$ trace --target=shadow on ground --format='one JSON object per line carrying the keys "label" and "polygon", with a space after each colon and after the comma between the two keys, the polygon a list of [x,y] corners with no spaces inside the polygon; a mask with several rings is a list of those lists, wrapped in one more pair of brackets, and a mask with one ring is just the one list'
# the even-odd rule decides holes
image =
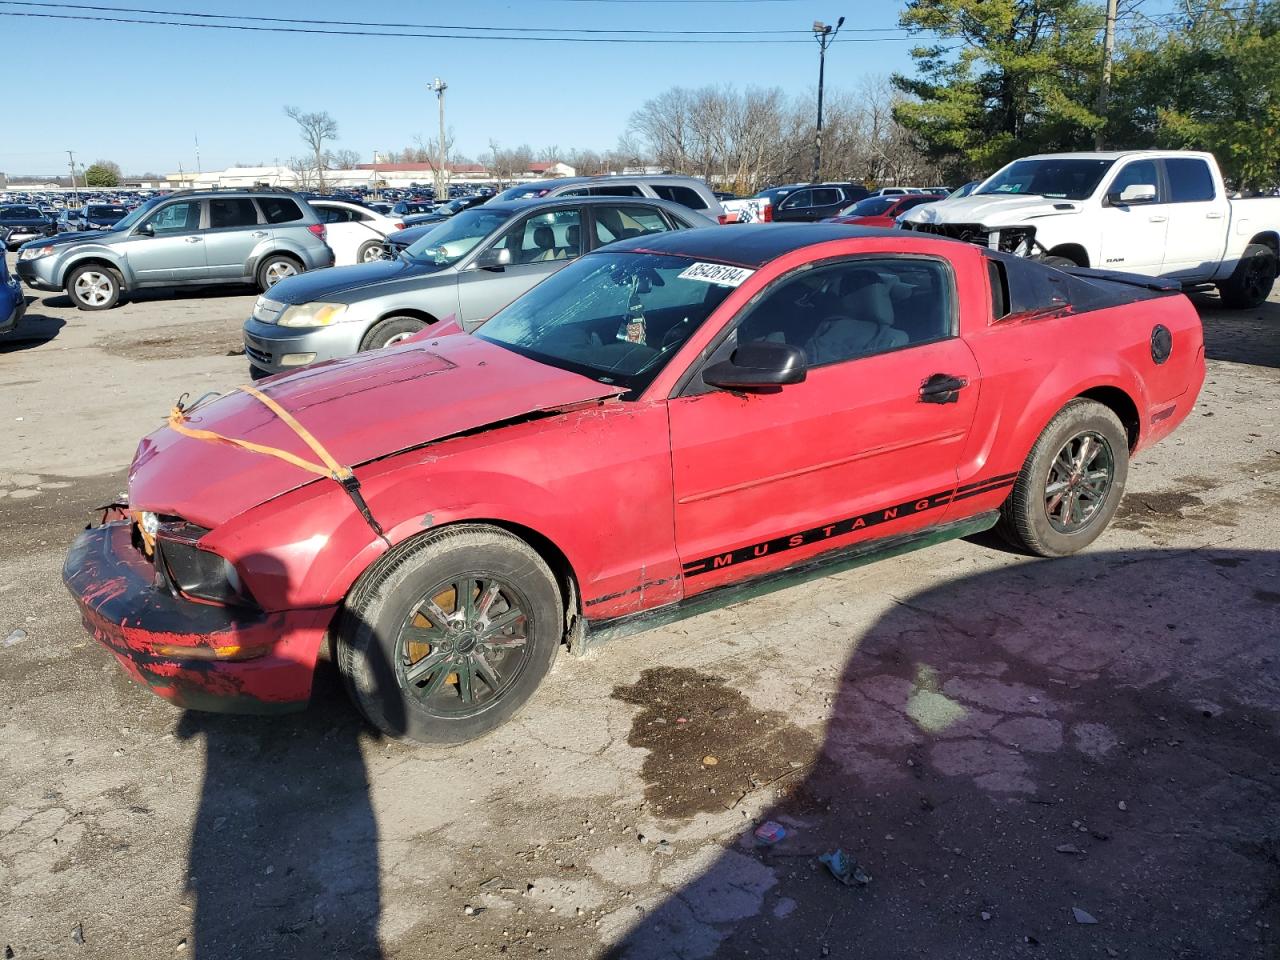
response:
{"label": "shadow on ground", "polygon": [[[661,875],[669,894],[625,909],[608,958],[635,960],[767,957],[1126,958],[1276,958],[1280,945],[1280,552],[1102,552],[961,578],[903,600],[861,637],[837,682],[824,740],[809,743],[783,712],[760,713],[722,678],[657,667],[614,695],[640,705],[629,742],[650,751],[643,768],[648,806],[676,832],[697,814],[732,817],[742,800],[771,782],[779,797],[733,844],[670,863]],[[867,886],[842,886],[816,859],[838,847],[854,857],[873,878]],[[783,824],[789,835],[773,847],[755,847],[749,828],[766,819]]]}
{"label": "shadow on ground", "polygon": [[1204,327],[1206,355],[1208,359],[1280,368],[1280,304],[1269,301],[1254,309],[1230,310],[1223,308],[1219,299],[1213,294],[1195,294],[1192,299],[1200,311]]}
{"label": "shadow on ground", "polygon": [[372,735],[350,707],[331,672],[325,670],[310,711],[276,717],[246,717],[186,711],[178,725],[177,736],[205,740],[206,769],[192,836],[188,869],[188,889],[194,901],[192,940],[195,958],[307,958],[330,957],[371,960],[383,957],[377,936],[380,908],[378,836],[360,742]]}
{"label": "shadow on ground", "polygon": [[[208,299],[221,299],[256,295],[259,291],[256,286],[249,284],[217,284],[208,286],[182,286],[145,288],[129,292],[121,298],[121,304]],[[54,308],[75,309],[71,299],[64,293],[49,293],[40,302],[45,306]]]}
{"label": "shadow on ground", "polygon": [[0,336],[0,354],[38,347],[54,339],[65,325],[65,321],[59,318],[36,313],[27,313],[20,319],[16,328],[9,334]]}

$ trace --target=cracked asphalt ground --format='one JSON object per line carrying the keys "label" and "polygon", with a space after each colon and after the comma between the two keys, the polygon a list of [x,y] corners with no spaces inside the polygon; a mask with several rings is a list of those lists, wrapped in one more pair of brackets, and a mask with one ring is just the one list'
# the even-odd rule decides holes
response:
{"label": "cracked asphalt ground", "polygon": [[[1277,958],[1280,948],[1280,301],[1239,315],[1202,300],[1211,364],[1200,406],[1173,439],[1137,458],[1121,516],[1091,551],[1067,561],[1031,561],[988,540],[958,542],[831,577],[608,645],[580,660],[562,654],[544,688],[514,722],[483,741],[446,751],[378,739],[326,678],[309,712],[272,720],[182,713],[133,685],[81,628],[58,577],[66,545],[98,505],[117,493],[138,437],[157,426],[178,394],[227,389],[245,380],[244,358],[232,355],[251,292],[152,297],[103,314],[77,313],[58,295],[37,298],[18,337],[0,348],[0,944],[12,958],[269,958],[620,957]],[[873,878],[867,886],[840,885],[816,859],[839,846]],[[788,831],[773,848],[755,848],[750,831],[770,819]]]}

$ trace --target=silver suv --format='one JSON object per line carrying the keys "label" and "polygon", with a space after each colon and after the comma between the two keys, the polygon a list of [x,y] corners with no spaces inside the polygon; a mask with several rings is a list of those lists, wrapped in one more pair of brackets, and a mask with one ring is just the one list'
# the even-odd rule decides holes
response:
{"label": "silver suv", "polygon": [[156,198],[137,208],[107,231],[65,234],[29,242],[20,247],[16,273],[28,286],[41,290],[63,290],[81,310],[106,310],[116,305],[123,294],[140,288],[255,283],[264,291],[280,280],[316,268],[332,266],[335,254],[327,245],[325,227],[303,197],[285,190],[262,189],[182,191]]}
{"label": "silver suv", "polygon": [[691,176],[665,175],[616,175],[549,179],[516,185],[495,196],[491,201],[562,197],[597,196],[625,196],[654,198],[680,204],[722,224],[727,222],[724,209],[707,183]]}

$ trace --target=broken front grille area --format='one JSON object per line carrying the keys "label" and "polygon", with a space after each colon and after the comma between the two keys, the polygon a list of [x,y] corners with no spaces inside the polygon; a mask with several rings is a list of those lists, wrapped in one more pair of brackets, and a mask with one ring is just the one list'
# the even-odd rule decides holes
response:
{"label": "broken front grille area", "polygon": [[989,228],[979,224],[957,224],[903,223],[906,228],[998,250],[1002,252],[1026,256],[1032,252],[1034,247],[1035,228],[1024,226]]}

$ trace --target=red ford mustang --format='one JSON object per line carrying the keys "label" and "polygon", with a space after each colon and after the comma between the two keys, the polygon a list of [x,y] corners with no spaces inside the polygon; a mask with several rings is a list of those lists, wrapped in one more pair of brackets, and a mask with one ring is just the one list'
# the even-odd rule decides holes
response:
{"label": "red ford mustang", "polygon": [[806,224],[699,230],[635,238],[583,257],[502,310],[471,336],[446,323],[396,347],[308,368],[184,410],[141,443],[129,473],[129,502],[75,540],[63,574],[89,629],[137,680],[184,707],[237,711],[299,708],[308,701],[320,646],[329,638],[353,699],[382,730],[432,743],[459,742],[494,728],[531,696],[564,640],[573,649],[775,585],[995,526],[1017,545],[1043,557],[1073,554],[1102,534],[1120,502],[1132,453],[1165,437],[1192,409],[1204,376],[1201,323],[1187,298],[1148,279],[1053,268],[970,245],[901,232]]}
{"label": "red ford mustang", "polygon": [[849,224],[868,227],[894,228],[897,216],[912,208],[927,203],[933,203],[946,199],[944,194],[911,194],[868,197],[842,210],[838,216],[829,218],[822,222]]}

